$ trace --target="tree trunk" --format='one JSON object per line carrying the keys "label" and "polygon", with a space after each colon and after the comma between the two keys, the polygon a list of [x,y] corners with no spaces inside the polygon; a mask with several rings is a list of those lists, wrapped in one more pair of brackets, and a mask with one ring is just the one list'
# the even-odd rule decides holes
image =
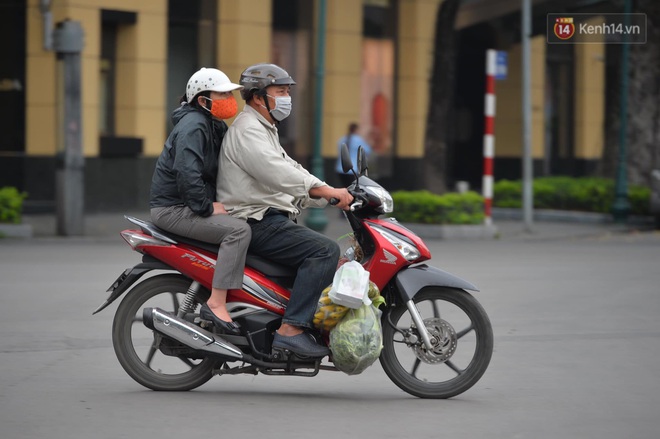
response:
{"label": "tree trunk", "polygon": [[647,14],[647,44],[635,44],[630,47],[629,71],[628,136],[628,170],[629,182],[633,184],[650,185],[650,175],[654,166],[660,166],[658,152],[660,144],[660,4],[657,0],[637,0],[634,12],[643,12]]}
{"label": "tree trunk", "polygon": [[619,145],[620,113],[620,99],[621,57],[621,45],[610,44],[606,48],[606,76],[605,99],[605,142],[602,157],[598,164],[597,173],[600,176],[614,179],[616,175]]}
{"label": "tree trunk", "polygon": [[[660,3],[656,0],[637,0],[634,4],[633,12],[647,13],[647,44],[633,44],[629,47],[628,74],[628,88],[626,146],[626,167],[629,184],[650,186],[650,177],[652,169],[660,169]],[[614,99],[607,108],[606,121],[607,125],[606,142],[600,173],[613,178],[619,161],[620,93],[620,73],[611,72],[608,83],[608,99]],[[608,55],[614,50],[621,51],[621,45],[608,47]],[[615,64],[620,67],[620,62]]]}
{"label": "tree trunk", "polygon": [[425,155],[424,159],[425,183],[426,189],[436,193],[442,193],[446,191],[448,145],[450,121],[449,117],[453,102],[455,83],[456,59],[456,32],[454,28],[456,15],[459,7],[460,0],[444,0],[438,10],[437,14],[434,47],[434,57],[430,85],[430,98],[425,137]]}

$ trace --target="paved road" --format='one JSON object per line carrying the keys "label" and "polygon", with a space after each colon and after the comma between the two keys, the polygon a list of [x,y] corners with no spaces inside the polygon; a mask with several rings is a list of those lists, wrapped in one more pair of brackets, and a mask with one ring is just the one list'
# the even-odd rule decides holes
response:
{"label": "paved road", "polygon": [[476,295],[491,316],[495,334],[495,349],[490,368],[473,389],[451,400],[422,400],[411,397],[389,382],[378,363],[361,375],[352,377],[327,371],[314,378],[253,376],[217,377],[199,389],[188,393],[160,393],[143,389],[126,375],[114,357],[110,339],[111,323],[116,303],[95,317],[90,314],[104,300],[106,287],[123,269],[140,259],[115,234],[83,238],[42,237],[29,240],[0,240],[0,438],[28,438],[94,438],[179,437],[248,437],[327,438],[354,436],[388,438],[421,437],[482,438],[657,438],[660,430],[660,380],[657,373],[660,354],[660,234],[649,232],[623,232],[602,227],[577,228],[553,224],[541,225],[535,234],[522,233],[520,224],[507,224],[503,239],[491,241],[431,241],[432,264],[470,280],[483,290]]}

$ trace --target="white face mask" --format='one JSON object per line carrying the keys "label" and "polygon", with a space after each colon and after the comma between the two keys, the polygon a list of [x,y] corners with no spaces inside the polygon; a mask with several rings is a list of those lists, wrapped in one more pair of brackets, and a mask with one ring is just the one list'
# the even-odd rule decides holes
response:
{"label": "white face mask", "polygon": [[292,108],[292,101],[290,96],[282,96],[274,97],[276,96],[265,95],[272,98],[275,100],[275,107],[270,112],[271,116],[278,121],[282,121],[290,115]]}

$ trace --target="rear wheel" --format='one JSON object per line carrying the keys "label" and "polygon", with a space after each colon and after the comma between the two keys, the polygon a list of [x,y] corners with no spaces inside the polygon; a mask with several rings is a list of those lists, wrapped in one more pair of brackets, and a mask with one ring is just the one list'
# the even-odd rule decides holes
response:
{"label": "rear wheel", "polygon": [[[157,307],[176,314],[191,283],[190,280],[181,275],[163,274],[145,280],[130,290],[119,306],[114,317],[112,336],[114,349],[120,363],[126,372],[136,381],[142,385],[153,390],[176,391],[184,391],[193,389],[207,382],[213,375],[212,371],[217,365],[216,361],[208,358],[195,359],[185,355],[172,355],[172,347],[176,348],[177,343],[144,326],[142,311],[145,307]],[[162,354],[169,348],[170,355]]]}
{"label": "rear wheel", "polygon": [[473,296],[463,290],[449,288],[431,287],[425,289],[414,297],[414,301],[434,345],[434,349],[430,350],[426,348],[405,304],[401,304],[383,315],[383,348],[380,358],[381,365],[391,380],[404,391],[420,398],[449,398],[465,392],[479,380],[489,365],[493,348],[493,333],[489,318],[483,308]]}

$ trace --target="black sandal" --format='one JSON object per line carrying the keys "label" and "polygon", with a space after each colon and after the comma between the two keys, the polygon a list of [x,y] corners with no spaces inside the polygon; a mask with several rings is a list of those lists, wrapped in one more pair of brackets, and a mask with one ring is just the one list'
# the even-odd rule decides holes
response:
{"label": "black sandal", "polygon": [[227,322],[217,317],[209,307],[206,303],[201,306],[200,313],[200,318],[205,320],[212,321],[213,325],[224,333],[231,335],[241,335],[241,329],[240,325],[236,322]]}

